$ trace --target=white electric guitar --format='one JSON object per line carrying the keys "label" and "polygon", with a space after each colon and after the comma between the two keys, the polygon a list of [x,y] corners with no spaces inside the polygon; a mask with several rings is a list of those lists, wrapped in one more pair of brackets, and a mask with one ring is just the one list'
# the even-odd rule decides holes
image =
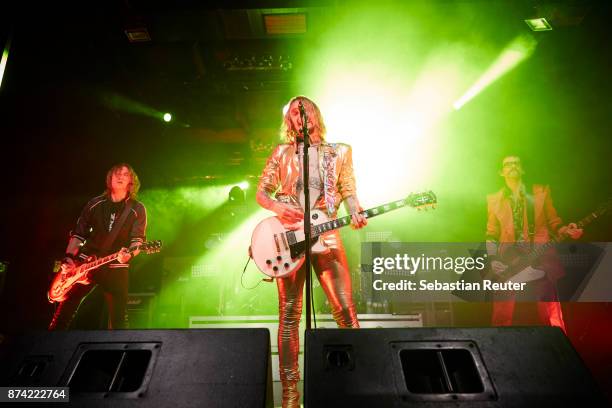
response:
{"label": "white electric guitar", "polygon": [[[287,229],[282,223],[278,217],[274,216],[263,220],[258,224],[253,232],[251,241],[250,254],[258,268],[269,277],[280,278],[290,275],[302,266],[305,260],[305,236],[303,228],[296,230]],[[350,215],[340,218],[330,220],[324,212],[315,209],[311,211],[311,232],[313,245],[311,250],[313,254],[324,252],[326,248],[318,239],[321,234],[350,225],[352,220]],[[436,196],[432,191],[410,194],[406,199],[400,200],[369,209],[361,212],[367,219],[406,206],[420,208],[434,207],[437,202]]]}

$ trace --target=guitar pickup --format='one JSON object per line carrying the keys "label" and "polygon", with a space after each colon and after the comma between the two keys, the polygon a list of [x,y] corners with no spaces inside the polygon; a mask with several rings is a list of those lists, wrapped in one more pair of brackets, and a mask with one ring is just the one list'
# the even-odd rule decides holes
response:
{"label": "guitar pickup", "polygon": [[294,244],[290,246],[290,250],[291,258],[297,258],[302,255],[305,251],[305,241],[301,241]]}
{"label": "guitar pickup", "polygon": [[[301,256],[305,253],[305,241],[299,241],[301,242],[297,242],[294,244],[290,245],[290,253],[292,258],[297,258]],[[318,242],[319,237],[313,237],[311,241],[311,245],[313,245]]]}

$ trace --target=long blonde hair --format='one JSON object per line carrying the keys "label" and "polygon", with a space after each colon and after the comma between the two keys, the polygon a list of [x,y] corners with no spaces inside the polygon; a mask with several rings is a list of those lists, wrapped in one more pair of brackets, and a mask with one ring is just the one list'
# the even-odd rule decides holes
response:
{"label": "long blonde hair", "polygon": [[312,100],[305,96],[300,95],[292,98],[289,101],[286,105],[287,109],[284,114],[280,129],[280,138],[289,143],[294,143],[297,134],[297,130],[292,128],[290,117],[290,108],[292,103],[299,100],[303,102],[306,111],[311,117],[314,116],[314,127],[318,132],[322,141],[325,141],[326,128],[319,107]]}

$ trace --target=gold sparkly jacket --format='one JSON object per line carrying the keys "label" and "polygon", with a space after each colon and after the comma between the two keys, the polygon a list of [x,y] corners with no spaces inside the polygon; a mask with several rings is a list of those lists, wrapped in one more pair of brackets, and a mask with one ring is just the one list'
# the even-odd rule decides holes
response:
{"label": "gold sparkly jacket", "polygon": [[[331,216],[335,214],[341,201],[350,196],[356,195],[355,179],[353,170],[352,151],[349,145],[340,143],[334,144],[321,143],[318,147],[319,170],[323,186],[323,192],[314,207],[326,211]],[[266,164],[259,182],[258,190],[266,192],[270,196],[275,195],[276,200],[287,203],[292,203],[299,206],[299,200],[297,194],[297,186],[301,164],[298,157],[295,144],[280,144],[275,149]]]}

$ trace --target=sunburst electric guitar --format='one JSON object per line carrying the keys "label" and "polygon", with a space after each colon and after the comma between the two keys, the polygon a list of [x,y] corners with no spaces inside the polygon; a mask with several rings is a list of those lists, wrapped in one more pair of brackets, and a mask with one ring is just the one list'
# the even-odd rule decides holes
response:
{"label": "sunburst electric guitar", "polygon": [[[55,276],[47,293],[48,302],[61,302],[66,299],[66,295],[73,286],[77,284],[82,284],[86,285],[90,283],[90,276],[89,272],[103,265],[111,262],[117,259],[121,251],[119,251],[105,257],[97,259],[90,257],[86,262],[76,266],[73,271],[65,272],[60,270]],[[128,253],[132,254],[137,250],[147,254],[155,253],[160,251],[163,243],[158,239],[157,241],[151,241],[129,248]]]}
{"label": "sunburst electric guitar", "polygon": [[[261,272],[270,277],[279,278],[289,276],[302,266],[305,260],[305,237],[303,229],[290,230],[285,227],[278,217],[274,216],[262,220],[256,227],[252,235],[250,251],[250,255]],[[318,240],[321,234],[350,225],[351,221],[351,215],[330,220],[325,213],[319,210],[311,210],[311,216],[312,254],[324,252],[327,248]],[[432,191],[410,194],[406,199],[396,201],[360,212],[368,219],[405,206],[409,206],[420,209],[430,207],[434,207],[437,202],[436,196]]]}

